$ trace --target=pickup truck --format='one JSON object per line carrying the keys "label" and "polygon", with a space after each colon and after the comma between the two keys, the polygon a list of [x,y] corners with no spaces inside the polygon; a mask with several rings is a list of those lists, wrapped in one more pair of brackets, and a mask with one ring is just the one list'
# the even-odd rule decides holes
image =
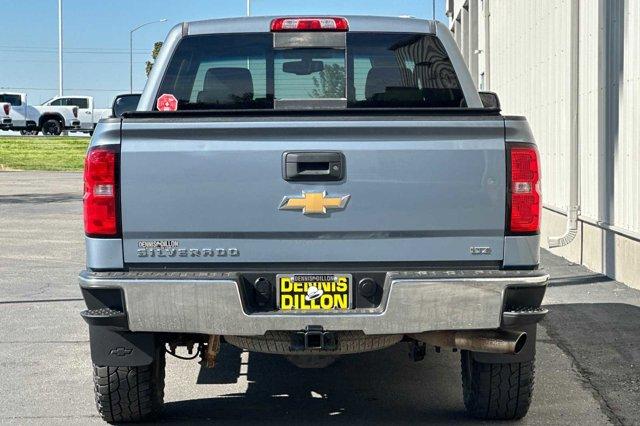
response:
{"label": "pickup truck", "polygon": [[78,108],[78,117],[80,121],[80,127],[74,131],[92,134],[96,125],[101,119],[109,117],[111,114],[111,109],[99,109],[94,107],[94,98],[90,96],[64,96],[62,97],[55,97],[43,104],[46,106],[69,106]]}
{"label": "pickup truck", "polygon": [[0,93],[0,102],[9,103],[11,106],[9,115],[12,120],[11,127],[1,129],[19,131],[24,134],[41,132],[46,135],[59,135],[66,130],[74,130],[80,128],[80,121],[78,118],[78,108],[66,106],[36,106],[28,104],[26,94],[22,93]]}
{"label": "pickup truck", "polygon": [[11,104],[9,103],[0,102],[0,130],[9,130],[12,124],[12,119],[9,114],[11,110]]}
{"label": "pickup truck", "polygon": [[460,351],[464,403],[470,415],[485,419],[517,419],[527,414],[532,396],[537,323],[547,313],[541,306],[549,276],[539,266],[539,239],[541,202],[539,156],[526,118],[501,115],[496,95],[477,92],[450,31],[440,22],[402,18],[350,16],[344,17],[249,17],[182,23],[170,31],[135,110],[99,122],[86,156],[84,179],[84,217],[87,264],[78,278],[87,309],[80,313],[89,326],[97,409],[107,422],[139,421],[159,414],[163,403],[165,356],[200,358],[203,368],[214,367],[219,350],[229,344],[244,350],[283,355],[299,367],[324,367],[340,356],[406,344],[415,361],[422,359],[428,347]]}

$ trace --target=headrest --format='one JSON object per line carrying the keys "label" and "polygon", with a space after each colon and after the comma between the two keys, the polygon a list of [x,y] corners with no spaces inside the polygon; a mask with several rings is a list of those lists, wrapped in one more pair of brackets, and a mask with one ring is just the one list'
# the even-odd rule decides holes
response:
{"label": "headrest", "polygon": [[212,68],[207,71],[204,81],[203,89],[198,95],[198,102],[205,103],[222,104],[226,104],[252,100],[254,95],[253,90],[253,81],[251,73],[248,69],[239,67],[225,67],[223,68]]}
{"label": "headrest", "polygon": [[414,87],[415,85],[411,83],[413,80],[413,75],[410,69],[395,66],[377,66],[370,69],[367,76],[365,88],[365,98],[368,100],[372,99],[375,95],[384,94],[389,87]]}

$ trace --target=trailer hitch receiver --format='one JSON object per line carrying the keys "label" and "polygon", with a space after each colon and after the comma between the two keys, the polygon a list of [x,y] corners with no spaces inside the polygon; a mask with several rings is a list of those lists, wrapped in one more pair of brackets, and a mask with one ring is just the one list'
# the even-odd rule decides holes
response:
{"label": "trailer hitch receiver", "polygon": [[301,351],[313,349],[315,350],[332,351],[337,349],[337,342],[335,333],[327,331],[324,331],[322,326],[307,326],[304,330],[293,333],[291,339],[291,351]]}

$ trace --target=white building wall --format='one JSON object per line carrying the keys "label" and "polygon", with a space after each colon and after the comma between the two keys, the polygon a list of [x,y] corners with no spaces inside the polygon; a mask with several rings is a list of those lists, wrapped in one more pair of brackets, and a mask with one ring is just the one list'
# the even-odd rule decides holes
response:
{"label": "white building wall", "polygon": [[623,22],[624,50],[620,96],[620,131],[617,150],[614,157],[615,161],[615,193],[614,224],[619,227],[635,231],[640,234],[640,31],[640,0],[626,0],[624,4],[625,10]]}
{"label": "white building wall", "polygon": [[[564,234],[569,195],[571,112],[571,98],[577,96],[579,155],[579,193],[581,212],[578,236],[569,246],[556,250],[557,254],[640,288],[640,35],[640,0],[454,0],[447,2],[452,31],[463,34],[455,34],[468,65],[473,69],[477,66],[477,80],[484,71],[485,89],[498,92],[505,114],[523,115],[528,118],[541,153],[544,205],[542,234],[543,246],[547,237]],[[577,93],[571,93],[571,10],[574,1],[578,8],[578,60]],[[473,9],[477,1],[477,29],[463,33],[470,21],[469,11]],[[474,45],[478,49],[477,64],[472,63],[468,47]]]}
{"label": "white building wall", "polygon": [[[478,43],[479,36],[470,36],[468,49],[469,49],[468,59],[469,69],[473,80],[476,86],[478,86]],[[469,35],[473,34],[478,35],[479,31],[478,0],[468,0]]]}
{"label": "white building wall", "polygon": [[492,0],[491,5],[491,90],[499,94],[505,114],[525,115],[529,121],[540,150],[542,165],[542,181],[545,203],[558,208],[566,208],[568,201],[569,159],[570,101],[570,5],[569,0],[540,0],[533,2],[525,0],[501,1]]}
{"label": "white building wall", "polygon": [[[600,177],[599,160],[600,155],[598,141],[598,111],[600,87],[599,88],[598,57],[599,30],[598,0],[582,0],[580,6],[579,31],[579,102],[578,106],[580,167],[580,188],[581,214],[594,219],[599,219],[599,200],[597,186]],[[566,209],[566,202],[555,206]]]}
{"label": "white building wall", "polygon": [[487,46],[480,43],[480,40],[485,40],[486,34],[486,29],[484,15],[485,11],[485,0],[478,0],[478,5],[477,9],[478,17],[478,36],[476,44],[476,49],[478,49],[477,60],[477,77],[476,84],[479,90],[488,90],[487,86],[486,57]]}

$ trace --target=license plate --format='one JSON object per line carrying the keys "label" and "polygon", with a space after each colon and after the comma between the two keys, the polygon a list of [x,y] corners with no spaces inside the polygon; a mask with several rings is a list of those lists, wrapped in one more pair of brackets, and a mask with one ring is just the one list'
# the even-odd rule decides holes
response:
{"label": "license plate", "polygon": [[325,311],[350,309],[352,302],[351,298],[352,276],[348,274],[277,274],[277,293],[278,307],[282,310],[321,310]]}

